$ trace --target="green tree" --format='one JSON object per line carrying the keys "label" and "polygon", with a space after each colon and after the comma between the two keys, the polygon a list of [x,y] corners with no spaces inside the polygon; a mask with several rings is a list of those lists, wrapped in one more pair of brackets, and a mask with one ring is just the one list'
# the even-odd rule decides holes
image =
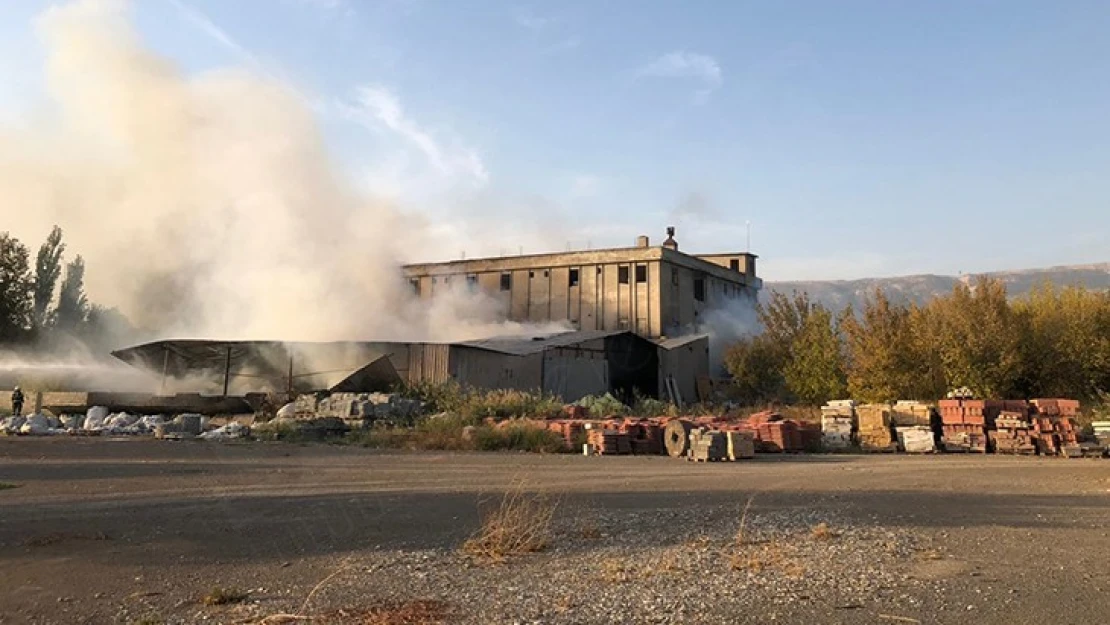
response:
{"label": "green tree", "polygon": [[966,386],[981,397],[1009,397],[1024,395],[1021,381],[1025,375],[1021,344],[1026,334],[1022,318],[1013,309],[1008,302],[1004,284],[996,280],[981,278],[971,287],[961,284],[956,286],[951,295],[931,301],[927,312],[931,318],[932,334],[949,388]]}
{"label": "green tree", "polygon": [[62,241],[62,230],[55,225],[47,239],[38,250],[36,260],[33,297],[33,325],[37,328],[45,328],[51,325],[54,312],[51,308],[54,298],[55,289],[62,270],[62,256],[66,246]]}
{"label": "green tree", "polygon": [[84,292],[84,276],[85,266],[82,258],[79,254],[73,261],[67,264],[64,279],[61,286],[56,316],[56,324],[58,328],[70,332],[79,332],[88,321],[90,311],[90,307]]}
{"label": "green tree", "polygon": [[1078,287],[1057,288],[1045,283],[1014,304],[1015,313],[1021,318],[1025,328],[1025,334],[1021,346],[1023,363],[1023,388],[1030,396],[1075,396],[1085,398],[1097,397],[1099,390],[1110,388],[1110,293],[1097,293]]}
{"label": "green tree", "polygon": [[31,325],[33,309],[33,282],[29,267],[29,252],[21,242],[4,232],[0,234],[0,343],[10,343],[24,338]]}
{"label": "green tree", "polygon": [[744,338],[731,345],[725,353],[725,366],[731,377],[734,389],[739,399],[754,403],[779,398],[784,394],[785,384],[782,373],[782,363],[779,357],[779,350],[766,335]]}
{"label": "green tree", "polygon": [[920,334],[914,324],[923,318],[916,309],[893,303],[880,289],[867,299],[858,318],[850,308],[842,317],[841,326],[845,339],[847,358],[847,384],[853,398],[871,402],[885,402],[900,399],[931,399],[943,392],[943,384],[937,384],[932,368],[938,362],[927,353],[928,337]]}
{"label": "green tree", "polygon": [[840,343],[831,313],[823,307],[810,301],[805,293],[796,292],[789,296],[775,292],[766,304],[760,305],[758,312],[763,331],[760,335],[735,343],[726,355],[726,367],[732,376],[738,395],[750,401],[778,400],[798,400],[808,403],[822,403],[833,397],[843,396],[845,385],[841,357]]}
{"label": "green tree", "polygon": [[789,358],[783,370],[783,378],[790,393],[804,403],[815,405],[823,404],[831,399],[843,398],[847,390],[846,379],[842,363],[841,342],[833,322],[832,314],[822,306],[815,305],[810,307],[800,330],[793,338]]}

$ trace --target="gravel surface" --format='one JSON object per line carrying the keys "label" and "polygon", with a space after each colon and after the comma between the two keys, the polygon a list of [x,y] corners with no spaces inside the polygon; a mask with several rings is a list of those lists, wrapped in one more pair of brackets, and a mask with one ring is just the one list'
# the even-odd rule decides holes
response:
{"label": "gravel surface", "polygon": [[[957,456],[918,458],[891,456],[761,458],[749,463],[698,465],[658,458],[595,458],[493,454],[388,454],[323,446],[0,441],[0,481],[19,486],[0,493],[0,623],[253,623],[264,622],[371,623],[918,623],[1106,623],[1110,577],[1104,558],[1110,551],[1110,462]],[[547,550],[492,563],[459,550],[502,490],[523,483],[557,503]],[[215,588],[243,590],[245,602],[206,606],[202,599]],[[273,618],[281,613],[316,619]]]}

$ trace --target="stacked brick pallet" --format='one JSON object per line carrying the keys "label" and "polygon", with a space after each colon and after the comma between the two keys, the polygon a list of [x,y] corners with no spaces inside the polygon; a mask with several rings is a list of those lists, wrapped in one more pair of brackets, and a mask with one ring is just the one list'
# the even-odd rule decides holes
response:
{"label": "stacked brick pallet", "polygon": [[803,451],[803,441],[796,422],[784,419],[775,412],[761,412],[750,416],[747,423],[747,427],[753,434],[757,449],[766,453]]}
{"label": "stacked brick pallet", "polygon": [[755,457],[755,450],[754,437],[750,432],[734,431],[724,431],[727,443],[727,452],[729,460],[734,461],[744,459],[750,459]]}
{"label": "stacked brick pallet", "polygon": [[995,419],[1005,406],[1004,402],[996,400],[946,399],[939,402],[939,408],[942,426],[942,443],[945,451],[954,452],[969,452],[986,453],[989,447],[988,442],[987,429],[994,429]]}
{"label": "stacked brick pallet", "polygon": [[932,453],[936,451],[936,443],[932,424],[934,411],[932,406],[926,403],[908,400],[902,400],[895,403],[891,410],[891,421],[894,428],[899,450],[911,453]]}
{"label": "stacked brick pallet", "polygon": [[832,450],[843,450],[850,449],[853,444],[853,436],[855,429],[855,405],[853,400],[830,401],[830,402],[821,408],[821,420],[822,444],[825,449]]}
{"label": "stacked brick pallet", "polygon": [[1110,421],[1095,421],[1092,425],[1094,430],[1094,434],[1098,443],[1109,450],[1110,450]]}
{"label": "stacked brick pallet", "polygon": [[995,429],[988,432],[991,445],[996,453],[1007,454],[1034,455],[1037,451],[1037,440],[1030,418],[1031,411],[1028,403],[1020,400],[1006,400],[1002,410],[995,419]]}
{"label": "stacked brick pallet", "polygon": [[863,451],[876,452],[891,452],[896,450],[897,446],[893,436],[890,405],[881,404],[868,404],[856,407],[856,411],[858,427],[857,438],[860,447]]}
{"label": "stacked brick pallet", "polygon": [[690,446],[687,459],[691,461],[707,462],[712,461],[720,461],[728,459],[728,442],[726,436],[723,432],[714,431],[703,428],[694,428],[689,435]]}
{"label": "stacked brick pallet", "polygon": [[1079,428],[1075,419],[1079,411],[1079,401],[1065,399],[1033,399],[1031,402],[1035,408],[1035,414],[1032,421],[1034,432],[1037,438],[1039,451],[1045,455],[1063,455],[1073,458],[1081,455],[1078,438]]}
{"label": "stacked brick pallet", "polygon": [[628,435],[620,432],[614,429],[596,429],[592,428],[588,430],[588,439],[587,444],[597,455],[624,455],[632,453],[631,441]]}

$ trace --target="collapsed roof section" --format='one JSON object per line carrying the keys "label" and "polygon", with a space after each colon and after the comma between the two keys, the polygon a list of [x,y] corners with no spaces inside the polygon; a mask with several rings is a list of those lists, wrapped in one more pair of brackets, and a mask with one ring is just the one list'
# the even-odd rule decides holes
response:
{"label": "collapsed roof section", "polygon": [[173,381],[176,390],[213,392],[233,395],[254,392],[388,392],[401,383],[457,381],[462,385],[485,388],[543,389],[571,401],[588,394],[603,392],[657,396],[672,389],[666,378],[678,377],[687,399],[693,396],[696,376],[707,371],[706,355],[701,347],[679,360],[679,352],[705,344],[705,336],[652,341],[626,331],[578,331],[530,336],[498,337],[454,343],[350,342],[315,343],[263,341],[164,340],[119,350],[112,355],[128,364],[162,377],[164,391],[167,379]]}

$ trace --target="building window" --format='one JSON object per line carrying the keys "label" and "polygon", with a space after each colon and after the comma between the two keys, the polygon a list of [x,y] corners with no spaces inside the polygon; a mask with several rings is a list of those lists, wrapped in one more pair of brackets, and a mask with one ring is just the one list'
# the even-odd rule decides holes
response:
{"label": "building window", "polygon": [[635,270],[635,279],[637,283],[647,283],[647,265],[636,265]]}
{"label": "building window", "polygon": [[704,303],[706,294],[705,291],[705,279],[700,277],[694,279],[694,300]]}
{"label": "building window", "polygon": [[626,264],[618,267],[618,280],[619,284],[629,284],[629,268]]}
{"label": "building window", "polygon": [[568,287],[575,287],[579,285],[580,276],[578,268],[573,268],[569,270]]}
{"label": "building window", "polygon": [[529,278],[534,278],[535,276],[535,272],[533,271],[529,271]]}
{"label": "building window", "polygon": [[415,294],[418,295],[420,294],[420,282],[418,278],[410,279],[410,284]]}
{"label": "building window", "polygon": [[436,277],[432,277],[431,279],[431,283],[434,285],[437,284],[437,279]]}
{"label": "building window", "polygon": [[474,274],[470,274],[472,275],[468,275],[466,279],[468,288],[472,291],[476,290],[478,286],[478,276]]}
{"label": "building window", "polygon": [[543,274],[544,278],[548,278],[549,276],[549,270],[544,270]]}
{"label": "building window", "polygon": [[510,291],[512,287],[512,277],[511,273],[502,273],[500,277],[500,291]]}
{"label": "building window", "polygon": [[730,269],[739,272],[740,270],[740,263],[739,259],[730,259]]}
{"label": "building window", "polygon": [[598,266],[596,269],[596,274],[598,275],[602,275],[603,271],[601,266]]}

